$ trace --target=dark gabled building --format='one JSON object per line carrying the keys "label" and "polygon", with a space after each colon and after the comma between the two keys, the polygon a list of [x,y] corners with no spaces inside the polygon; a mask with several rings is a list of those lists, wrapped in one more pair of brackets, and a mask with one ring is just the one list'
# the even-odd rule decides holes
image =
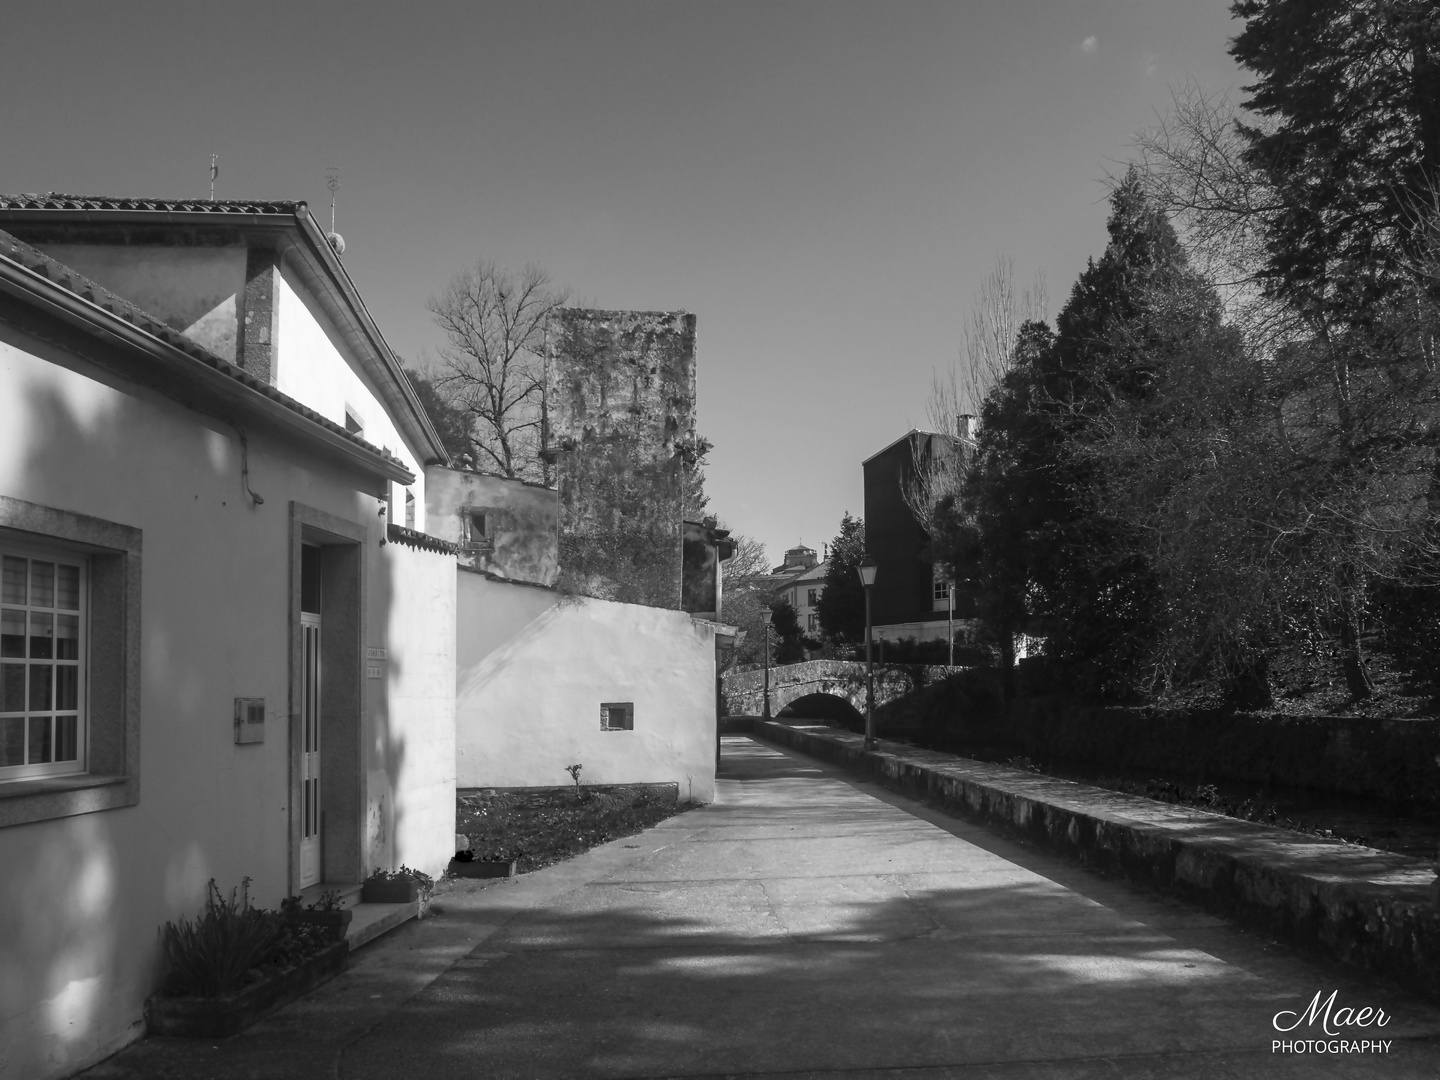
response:
{"label": "dark gabled building", "polygon": [[[920,470],[939,455],[960,452],[969,441],[969,417],[961,417],[961,437],[914,429],[865,460],[862,465],[864,472],[864,514],[867,550],[879,566],[872,599],[872,618],[875,640],[946,640],[949,611],[949,588],[942,573],[937,575],[930,551],[928,534],[906,502],[906,492],[914,487]],[[968,620],[955,620],[956,631],[968,632]]]}

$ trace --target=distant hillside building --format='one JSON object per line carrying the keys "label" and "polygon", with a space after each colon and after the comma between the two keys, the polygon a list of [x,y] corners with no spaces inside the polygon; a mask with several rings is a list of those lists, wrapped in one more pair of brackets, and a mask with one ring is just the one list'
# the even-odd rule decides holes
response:
{"label": "distant hillside building", "polygon": [[771,572],[775,581],[773,586],[776,600],[788,603],[795,610],[800,628],[807,634],[819,633],[818,602],[824,591],[829,562],[817,560],[814,550],[803,545],[787,550],[785,563]]}

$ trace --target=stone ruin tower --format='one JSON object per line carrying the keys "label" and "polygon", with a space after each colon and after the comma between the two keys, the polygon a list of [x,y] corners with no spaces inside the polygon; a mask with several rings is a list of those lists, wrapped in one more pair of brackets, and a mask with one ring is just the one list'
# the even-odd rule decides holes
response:
{"label": "stone ruin tower", "polygon": [[547,346],[544,442],[560,499],[559,557],[562,588],[585,595],[673,609],[680,606],[682,582],[682,495],[686,472],[695,462],[695,315],[684,312],[648,312],[560,308],[551,316]]}

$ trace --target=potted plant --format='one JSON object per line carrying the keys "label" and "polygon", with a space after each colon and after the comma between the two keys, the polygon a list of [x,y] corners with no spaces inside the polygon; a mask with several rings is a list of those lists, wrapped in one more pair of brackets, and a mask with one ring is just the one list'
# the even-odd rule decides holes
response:
{"label": "potted plant", "polygon": [[302,904],[302,896],[296,895],[284,899],[281,904],[281,913],[289,923],[317,926],[332,940],[343,940],[354,915],[353,910],[342,906],[340,894],[335,891],[326,891],[321,894],[318,900],[308,904]]}
{"label": "potted plant", "polygon": [[517,860],[482,860],[476,858],[473,849],[458,850],[448,865],[447,872],[456,877],[481,878],[506,878],[515,876],[517,864]]}
{"label": "potted plant", "polygon": [[372,875],[363,882],[361,900],[365,903],[408,903],[427,898],[433,888],[434,880],[425,874],[402,865],[398,870],[384,870],[377,867]]}

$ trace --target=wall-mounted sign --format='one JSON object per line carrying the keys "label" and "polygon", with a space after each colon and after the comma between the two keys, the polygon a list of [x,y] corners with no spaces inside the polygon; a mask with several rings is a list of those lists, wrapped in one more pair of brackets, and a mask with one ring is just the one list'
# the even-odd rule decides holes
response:
{"label": "wall-mounted sign", "polygon": [[377,660],[382,661],[387,660],[387,650],[383,648],[367,647],[366,652],[366,659],[373,661]]}
{"label": "wall-mounted sign", "polygon": [[383,665],[377,664],[367,664],[366,673],[368,679],[378,679],[383,678]]}

